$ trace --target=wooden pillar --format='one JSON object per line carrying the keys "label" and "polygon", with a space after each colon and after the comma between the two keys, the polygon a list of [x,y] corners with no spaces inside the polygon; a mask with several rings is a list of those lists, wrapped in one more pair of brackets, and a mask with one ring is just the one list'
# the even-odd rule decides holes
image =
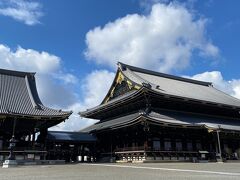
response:
{"label": "wooden pillar", "polygon": [[144,144],[144,150],[148,150],[148,136],[146,134]]}
{"label": "wooden pillar", "polygon": [[15,134],[15,131],[17,120],[15,117],[14,119],[13,122],[14,120],[13,125],[13,130],[12,135],[14,138]]}
{"label": "wooden pillar", "polygon": [[35,146],[35,132],[34,130],[32,137],[32,147],[34,150]]}
{"label": "wooden pillar", "polygon": [[218,155],[220,159],[221,160],[222,160],[222,156],[221,147],[220,137],[219,134],[220,130],[218,130],[216,131],[217,137],[217,143],[218,151]]}
{"label": "wooden pillar", "polygon": [[81,145],[81,162],[84,162],[84,145]]}
{"label": "wooden pillar", "polygon": [[143,128],[143,130],[145,134],[144,148],[144,150],[148,150],[148,134],[150,129],[149,126],[148,122],[144,121]]}

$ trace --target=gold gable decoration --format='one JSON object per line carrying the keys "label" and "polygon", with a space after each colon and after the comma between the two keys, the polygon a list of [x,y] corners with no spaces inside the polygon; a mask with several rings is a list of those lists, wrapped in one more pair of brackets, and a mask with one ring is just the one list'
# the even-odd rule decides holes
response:
{"label": "gold gable decoration", "polygon": [[215,129],[209,128],[208,129],[208,133],[212,133],[215,132]]}
{"label": "gold gable decoration", "polygon": [[119,71],[116,78],[114,85],[113,85],[109,95],[108,96],[104,102],[105,103],[107,103],[110,99],[114,98],[114,94],[115,94],[117,90],[116,91],[116,87],[119,87],[119,85],[123,85],[123,82],[126,83],[129,90],[129,91],[136,90],[140,89],[140,86],[136,85],[132,85],[134,84],[129,80],[126,78],[125,77],[121,71]]}
{"label": "gold gable decoration", "polygon": [[125,78],[124,75],[120,72],[118,72],[117,79],[116,80],[116,84],[121,84],[122,82],[122,80],[123,82]]}

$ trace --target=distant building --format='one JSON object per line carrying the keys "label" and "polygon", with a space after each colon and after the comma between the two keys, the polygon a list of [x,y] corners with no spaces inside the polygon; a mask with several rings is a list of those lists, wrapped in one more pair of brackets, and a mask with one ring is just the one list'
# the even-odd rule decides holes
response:
{"label": "distant building", "polygon": [[47,136],[47,129],[60,123],[67,119],[71,114],[73,112],[67,112],[60,110],[55,110],[44,106],[40,100],[36,87],[35,77],[35,73],[22,72],[0,69],[0,161],[8,158],[9,152],[9,140],[13,138],[16,142],[16,146],[13,151],[16,156],[16,159],[22,160],[31,159],[36,159],[45,158],[47,152],[45,147],[45,143],[43,142],[40,144],[35,142],[35,134],[39,132],[43,139]]}
{"label": "distant building", "polygon": [[97,145],[98,150],[102,159],[113,158],[120,161],[134,161],[171,160],[194,161],[200,160],[237,159],[240,155],[240,100],[222,92],[213,87],[212,83],[199,81],[156,72],[127,65],[122,63],[118,63],[118,69],[112,85],[103,101],[99,106],[92,108],[80,113],[82,117],[101,120],[93,125],[82,130],[82,132],[87,132],[96,135],[98,140]]}
{"label": "distant building", "polygon": [[95,161],[96,151],[95,147],[96,141],[96,140],[95,136],[93,136],[87,133],[79,132],[78,132],[56,131],[48,131],[47,135],[45,139],[46,147],[47,151],[48,151],[46,159],[55,160],[64,160],[67,162],[74,162],[78,161],[82,162],[85,161],[91,162]]}

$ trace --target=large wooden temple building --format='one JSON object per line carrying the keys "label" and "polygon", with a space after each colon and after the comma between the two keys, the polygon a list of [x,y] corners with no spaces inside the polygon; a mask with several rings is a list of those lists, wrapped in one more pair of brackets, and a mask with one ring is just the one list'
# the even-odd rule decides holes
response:
{"label": "large wooden temple building", "polygon": [[127,65],[122,63],[118,63],[118,69],[114,80],[106,96],[100,105],[79,113],[82,117],[100,120],[93,125],[82,130],[82,132],[87,132],[96,135],[98,140],[97,143],[98,157],[114,159],[121,161],[140,161],[165,160],[169,161],[176,160],[189,161],[233,159],[240,157],[240,100],[237,99],[213,87],[212,83],[199,81],[175,76],[156,72]]}
{"label": "large wooden temple building", "polygon": [[17,160],[18,159],[43,159],[47,154],[44,140],[37,144],[35,134],[39,133],[43,140],[47,137],[47,129],[64,121],[70,116],[72,112],[67,112],[60,110],[55,110],[47,107],[43,105],[39,98],[36,86],[35,77],[35,73],[13,71],[9,70],[0,69],[0,161],[7,159],[9,154],[9,150],[13,150]]}

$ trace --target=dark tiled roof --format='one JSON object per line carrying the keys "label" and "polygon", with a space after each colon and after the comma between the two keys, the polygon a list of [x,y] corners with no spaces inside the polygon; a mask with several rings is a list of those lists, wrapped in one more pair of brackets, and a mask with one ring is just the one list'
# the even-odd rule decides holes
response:
{"label": "dark tiled roof", "polygon": [[166,74],[156,72],[131,66],[119,62],[119,67],[125,76],[132,81],[140,85],[147,84],[151,85],[151,90],[159,93],[168,95],[173,96],[180,97],[207,102],[220,104],[229,106],[240,107],[240,100],[229,95],[213,87],[212,83],[194,80]]}
{"label": "dark tiled roof", "polygon": [[220,117],[213,117],[202,115],[189,113],[170,111],[168,111],[164,110],[166,111],[161,111],[157,112],[153,111],[148,114],[137,113],[133,113],[133,114],[120,117],[107,121],[103,122],[101,121],[82,130],[80,131],[83,132],[91,132],[103,130],[120,128],[130,124],[134,124],[140,122],[142,118],[143,119],[147,119],[146,120],[155,124],[173,126],[196,127],[202,128],[204,127],[210,129],[219,129],[229,130],[240,131],[240,123],[239,119],[231,119]]}
{"label": "dark tiled roof", "polygon": [[92,125],[81,130],[80,132],[90,132],[96,130],[101,130],[110,129],[126,125],[126,124],[130,124],[136,120],[136,119],[140,117],[140,115],[137,111],[137,113],[135,113],[128,115],[120,117],[106,121],[100,121]]}
{"label": "dark tiled roof", "polygon": [[[205,104],[217,105],[224,106],[230,108],[235,108],[240,109],[240,100],[229,95],[213,87],[212,83],[200,81],[171,75],[152,71],[140,68],[127,65],[122,63],[118,63],[118,72],[120,71],[124,76],[128,80],[132,82],[132,84],[138,85],[139,89],[126,93],[125,94],[112,99],[105,103],[100,104],[100,105],[79,113],[83,117],[96,118],[92,116],[92,115],[122,102],[131,99],[135,96],[139,95],[143,89],[149,92],[153,92],[156,94],[170,96],[174,98],[179,98]],[[113,87],[110,87],[109,93],[110,91]]]}
{"label": "dark tiled roof", "polygon": [[152,111],[153,112],[149,113],[148,118],[152,121],[159,123],[164,123],[170,125],[180,125],[194,127],[201,127],[201,126],[205,127],[209,129],[219,129],[240,131],[240,120],[235,118],[216,117],[212,116],[208,116],[200,114],[188,113],[183,112],[165,111],[161,110],[163,111],[156,112]]}
{"label": "dark tiled roof", "polygon": [[47,117],[45,116],[54,117],[67,117],[72,113],[59,110],[55,110],[44,106],[40,100],[36,87],[35,77],[35,73],[22,72],[0,69],[0,114],[13,115],[19,115],[34,116]]}
{"label": "dark tiled roof", "polygon": [[87,111],[79,112],[79,115],[84,117],[86,115],[84,114],[92,111],[95,111],[99,109],[102,109],[107,108],[112,105],[114,105],[112,106],[116,105],[116,103],[123,101],[129,100],[131,96],[136,95],[140,92],[136,90],[135,90],[128,92],[125,94],[117,97],[111,100],[107,103],[102,104],[98,106],[85,110]]}
{"label": "dark tiled roof", "polygon": [[48,131],[47,138],[48,141],[65,142],[94,142],[96,141],[96,137],[90,134],[81,132],[71,132],[55,131]]}

